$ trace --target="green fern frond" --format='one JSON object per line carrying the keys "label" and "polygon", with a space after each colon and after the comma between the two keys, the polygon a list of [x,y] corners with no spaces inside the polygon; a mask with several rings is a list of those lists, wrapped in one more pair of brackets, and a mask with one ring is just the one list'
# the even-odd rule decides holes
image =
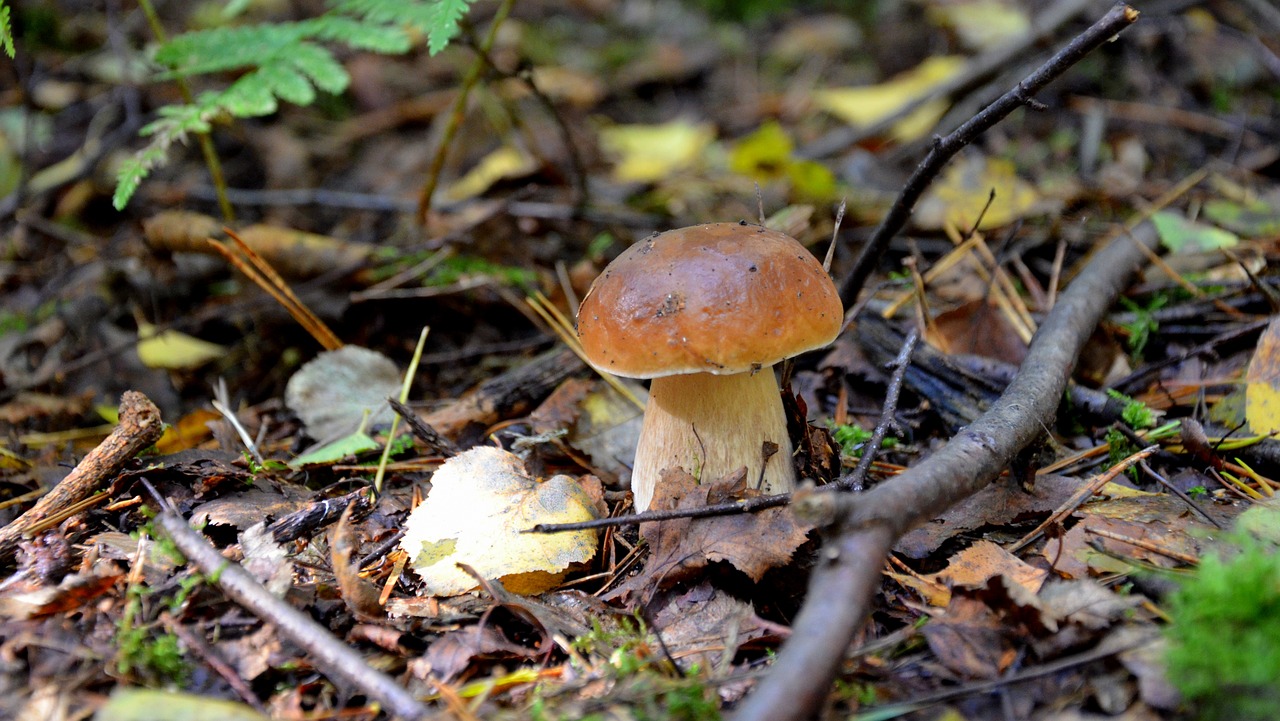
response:
{"label": "green fern frond", "polygon": [[335,6],[345,12],[360,16],[373,23],[406,25],[427,36],[429,54],[435,55],[445,48],[458,33],[460,20],[475,0],[427,0],[423,2],[403,2],[399,0],[339,0]]}
{"label": "green fern frond", "polygon": [[161,45],[153,59],[168,70],[161,77],[169,78],[250,69],[224,90],[203,93],[194,103],[160,108],[160,117],[139,133],[151,140],[138,154],[121,165],[113,205],[122,210],[147,175],[165,162],[168,150],[191,133],[208,132],[212,119],[226,114],[237,119],[274,114],[281,100],[302,106],[315,102],[317,89],[334,94],[344,92],[351,79],[331,51],[319,43],[336,43],[355,49],[390,54],[406,52],[410,47],[409,28],[427,35],[430,54],[440,52],[458,32],[458,22],[475,0],[332,0],[330,13],[302,21],[219,28],[185,33]]}
{"label": "green fern frond", "polygon": [[10,17],[10,10],[7,4],[0,2],[0,46],[11,59],[15,57],[15,49],[12,32]]}

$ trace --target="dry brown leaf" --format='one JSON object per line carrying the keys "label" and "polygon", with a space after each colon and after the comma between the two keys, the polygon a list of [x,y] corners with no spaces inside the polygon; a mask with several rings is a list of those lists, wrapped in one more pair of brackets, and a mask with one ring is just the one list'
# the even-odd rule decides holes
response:
{"label": "dry brown leaf", "polygon": [[922,630],[930,649],[944,666],[965,678],[996,678],[1016,659],[1016,652],[1006,635],[1005,624],[982,601],[955,595],[944,614],[934,617]]}
{"label": "dry brown leaf", "polygon": [[451,631],[432,641],[424,657],[430,663],[432,674],[442,681],[449,681],[455,678],[467,668],[476,657],[522,660],[529,660],[538,655],[537,650],[512,643],[494,627],[486,624],[469,626],[455,631]]}
{"label": "dry brown leaf", "polygon": [[[805,541],[811,527],[800,525],[786,508],[773,508],[757,513],[694,519],[679,519],[641,524],[641,535],[653,549],[643,575],[643,585],[669,585],[704,567],[711,561],[726,561],[755,581],[759,581],[768,569],[785,564]],[[655,509],[692,509],[741,497],[745,492],[745,471],[739,471],[713,483],[701,485],[683,469],[666,469],[657,487],[653,503]]]}
{"label": "dry brown leaf", "polygon": [[384,616],[379,600],[380,590],[369,581],[359,575],[359,565],[353,557],[356,543],[355,532],[351,522],[354,503],[345,509],[330,536],[331,558],[335,577],[342,597],[347,606],[357,618],[373,620]]}
{"label": "dry brown leaf", "polygon": [[1048,574],[1046,570],[1031,566],[994,543],[983,540],[976,543],[952,557],[947,567],[935,574],[928,575],[924,578],[953,587],[963,586],[972,587],[984,586],[992,577],[1003,575],[1006,579],[1023,587],[1033,594],[1039,590]]}
{"label": "dry brown leaf", "polygon": [[986,299],[971,301],[951,310],[939,314],[926,332],[925,340],[934,346],[950,354],[964,353],[993,358],[1017,365],[1026,357],[1027,347],[1006,314],[1002,310]]}
{"label": "dry brown leaf", "polygon": [[1030,518],[1051,512],[1068,499],[1079,486],[1078,480],[1058,475],[1043,475],[1037,477],[1034,488],[1029,492],[1011,483],[996,482],[951,508],[937,519],[903,536],[894,549],[911,558],[923,558],[935,550],[946,540],[958,534],[976,529],[986,525],[1001,525]]}
{"label": "dry brown leaf", "polygon": [[727,650],[732,654],[745,642],[763,637],[768,633],[760,624],[751,604],[703,582],[685,592],[667,599],[665,604],[654,613],[654,625],[660,631],[664,646],[673,657],[680,659],[682,664],[697,663],[703,668],[716,669],[729,641],[734,642],[734,647]]}

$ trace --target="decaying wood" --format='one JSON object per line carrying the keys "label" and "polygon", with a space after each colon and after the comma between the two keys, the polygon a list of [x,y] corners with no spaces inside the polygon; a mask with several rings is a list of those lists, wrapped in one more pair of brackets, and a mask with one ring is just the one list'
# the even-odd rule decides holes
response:
{"label": "decaying wood", "polygon": [[580,359],[566,347],[559,347],[541,354],[527,363],[507,371],[485,382],[471,392],[449,405],[425,415],[424,421],[440,433],[454,438],[470,424],[474,423],[486,426],[528,410],[535,404],[545,398],[563,381],[585,367]]}
{"label": "decaying wood", "polygon": [[128,391],[123,394],[119,412],[120,423],[113,432],[79,462],[74,469],[46,495],[19,517],[0,530],[0,565],[10,563],[21,539],[35,526],[73,504],[83,501],[112,480],[130,459],[159,440],[163,431],[159,409],[143,394],[136,391]]}

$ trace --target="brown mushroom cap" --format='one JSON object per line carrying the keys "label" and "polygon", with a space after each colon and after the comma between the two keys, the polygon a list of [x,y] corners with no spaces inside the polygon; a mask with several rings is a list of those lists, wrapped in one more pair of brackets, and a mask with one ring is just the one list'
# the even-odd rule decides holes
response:
{"label": "brown mushroom cap", "polygon": [[746,223],[719,223],[693,226],[656,234],[629,247],[602,272],[583,301],[578,314],[578,335],[589,361],[601,371],[628,377],[647,378],[702,372],[723,375],[755,370],[833,341],[843,321],[843,308],[833,282],[813,255],[794,239],[782,233]]}

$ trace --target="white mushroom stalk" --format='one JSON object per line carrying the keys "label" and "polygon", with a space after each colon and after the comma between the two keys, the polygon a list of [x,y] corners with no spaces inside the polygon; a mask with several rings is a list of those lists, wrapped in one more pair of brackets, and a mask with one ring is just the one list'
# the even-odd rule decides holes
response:
{"label": "white mushroom stalk", "polygon": [[[636,509],[649,509],[662,470],[678,466],[684,468],[705,484],[745,467],[748,487],[758,488],[768,495],[793,491],[797,481],[783,404],[772,367],[758,371],[727,375],[695,374],[674,375],[653,379],[632,474],[632,488]],[[767,443],[774,444],[774,453],[766,460],[764,452]]]}

